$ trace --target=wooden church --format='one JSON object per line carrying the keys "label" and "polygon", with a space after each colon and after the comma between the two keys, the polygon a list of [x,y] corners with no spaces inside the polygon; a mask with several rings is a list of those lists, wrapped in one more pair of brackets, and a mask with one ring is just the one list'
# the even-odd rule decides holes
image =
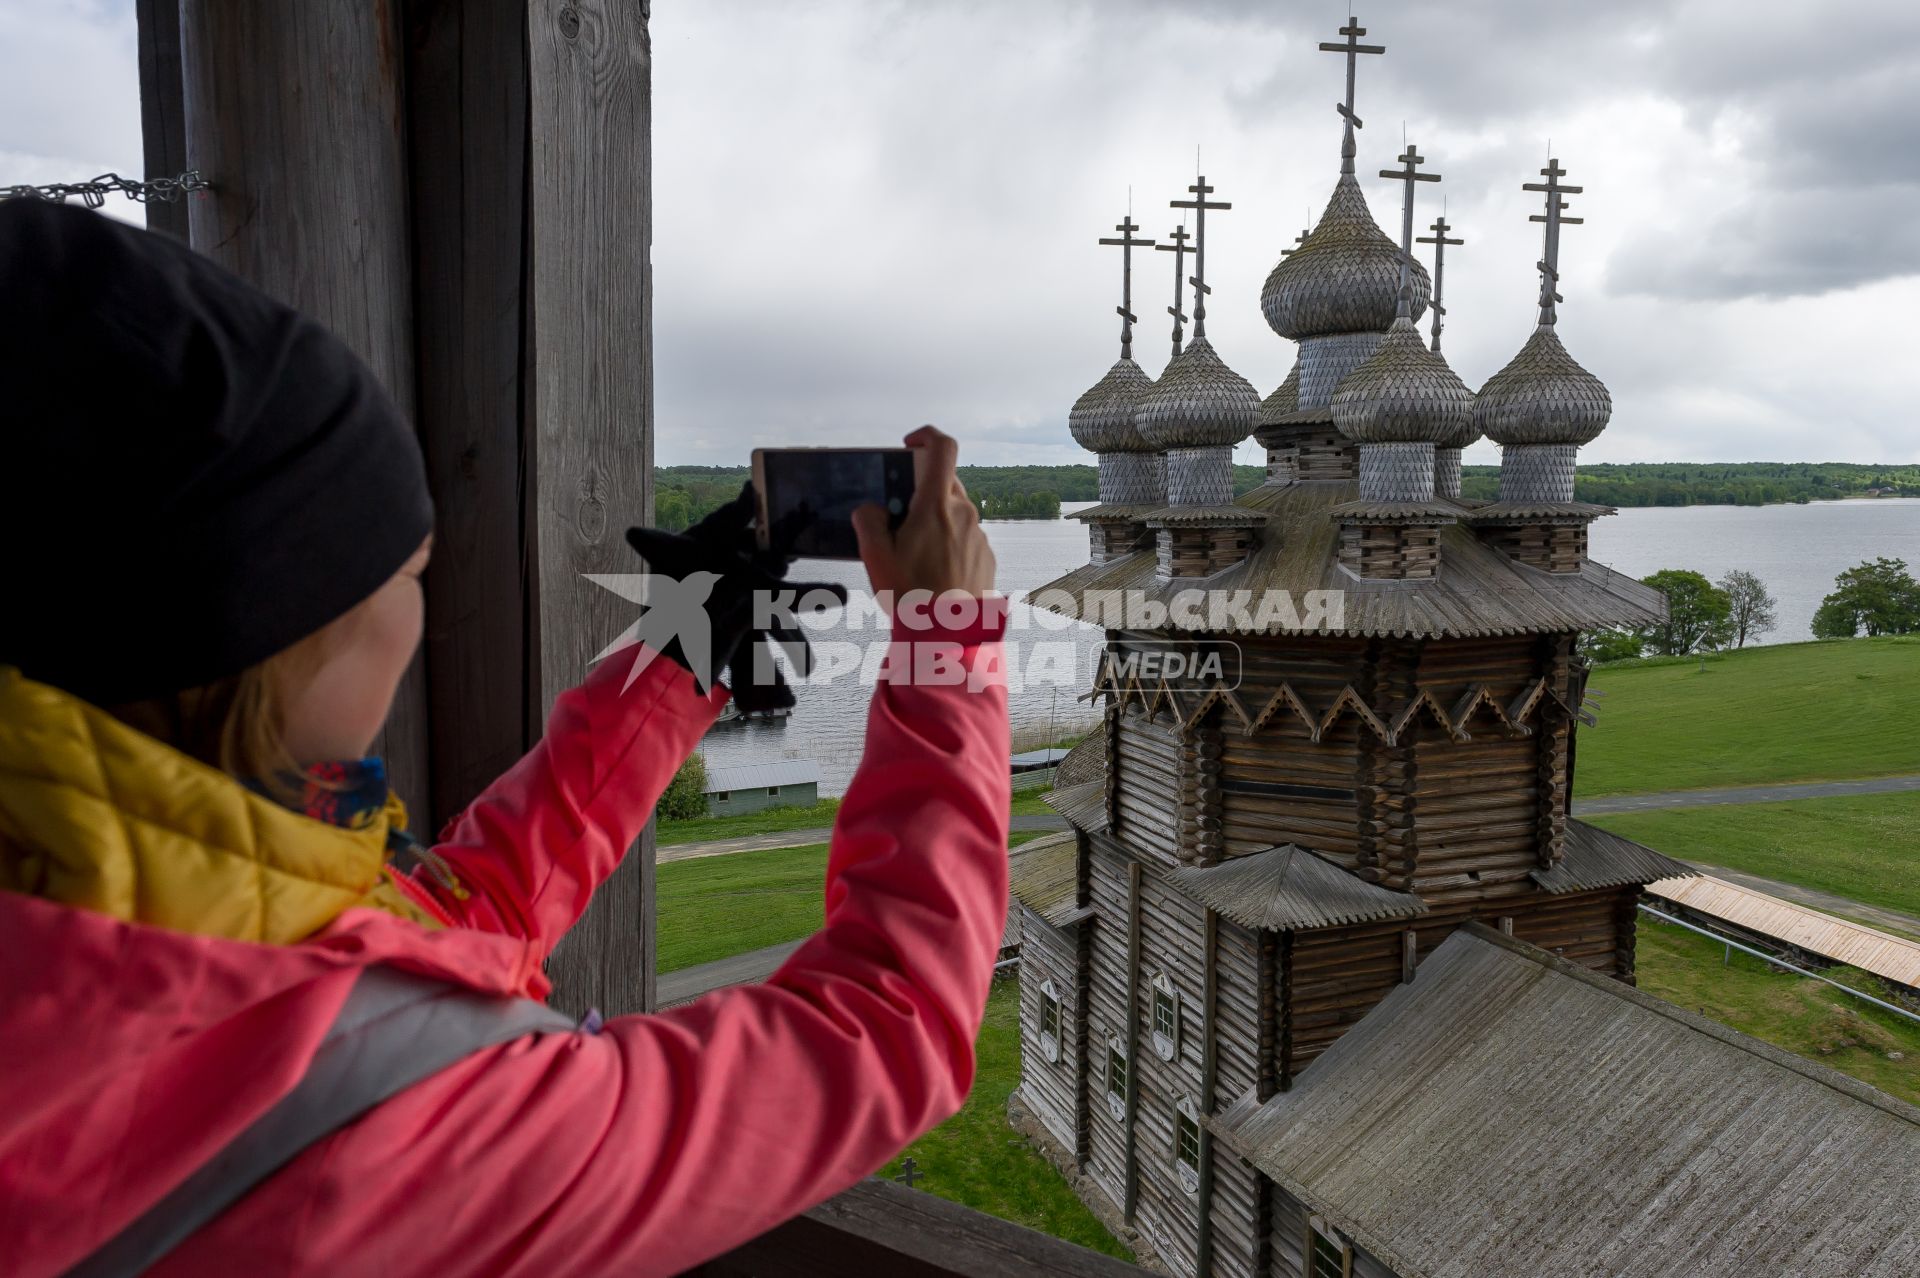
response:
{"label": "wooden church", "polygon": [[[1660,1150],[1700,1121],[1669,1110],[1704,1087],[1737,1085],[1808,1130],[1849,1135],[1804,1157],[1882,1162],[1893,1181],[1920,1195],[1920,1113],[1632,990],[1640,887],[1687,867],[1568,815],[1586,671],[1575,644],[1583,630],[1644,625],[1665,615],[1660,594],[1586,557],[1586,528],[1607,509],[1574,501],[1575,453],[1606,426],[1611,398],[1557,337],[1558,246],[1572,187],[1555,161],[1544,170],[1539,320],[1510,363],[1472,394],[1441,357],[1440,265],[1451,227],[1435,221],[1433,277],[1411,255],[1420,156],[1410,145],[1387,175],[1407,184],[1399,244],[1377,227],[1356,177],[1355,61],[1380,49],[1352,19],[1329,49],[1347,57],[1341,170],[1323,217],[1267,276],[1260,303],[1274,332],[1300,345],[1293,372],[1263,401],[1206,339],[1205,216],[1229,208],[1202,176],[1189,190],[1195,232],[1152,247],[1174,253],[1173,355],[1156,380],[1131,359],[1130,272],[1123,292],[1121,360],[1072,407],[1072,435],[1099,456],[1100,504],[1086,511],[1091,561],[1035,592],[1035,603],[1104,626],[1103,728],[1067,757],[1051,800],[1072,828],[1014,852],[1013,887],[1021,919],[1022,1074],[1013,1114],[1100,1215],[1171,1273],[1235,1275],[1900,1272],[1920,1251],[1894,1209],[1849,1205],[1845,1229],[1816,1212],[1786,1241],[1728,1232],[1741,1211],[1786,1213],[1777,1156],[1806,1137],[1728,1123],[1690,1136],[1716,1159],[1715,1190],[1664,1191]],[[1461,497],[1461,449],[1483,436],[1503,446],[1498,500]],[[1267,449],[1266,483],[1235,499],[1230,454],[1250,433]],[[1778,1267],[1794,1245],[1851,1267]],[[1125,271],[1140,240],[1130,218],[1118,228]],[[1190,342],[1179,288],[1193,286]]]}

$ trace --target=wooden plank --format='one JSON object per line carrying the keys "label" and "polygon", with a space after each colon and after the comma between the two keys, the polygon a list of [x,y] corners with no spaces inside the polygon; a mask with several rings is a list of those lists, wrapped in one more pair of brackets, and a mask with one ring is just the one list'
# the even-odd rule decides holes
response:
{"label": "wooden plank", "polygon": [[[190,241],[195,249],[327,326],[364,359],[405,413],[414,412],[412,288],[397,23],[391,6],[230,4],[214,0],[181,0],[179,10],[186,165],[206,173],[214,189],[188,201]],[[374,750],[386,757],[395,789],[414,813],[429,813],[424,663],[416,658],[402,682],[388,724]]]}
{"label": "wooden plank", "polygon": [[868,1179],[809,1212],[687,1273],[690,1278],[754,1278],[771,1273],[799,1278],[838,1278],[850,1274],[882,1274],[903,1278],[1021,1278],[1052,1274],[1064,1278],[1120,1278],[1148,1273],[1138,1267],[892,1182]]}
{"label": "wooden plank", "polygon": [[[531,0],[527,7],[529,67],[529,273],[533,418],[524,444],[531,456],[532,588],[531,719],[542,723],[556,696],[582,678],[592,656],[631,622],[630,605],[587,581],[584,574],[636,571],[623,529],[651,521],[652,379],[651,349],[650,48],[645,7],[610,0]],[[573,1012],[594,1005],[611,1014],[645,1010],[653,999],[653,845],[651,825],[550,960],[556,1005]]]}

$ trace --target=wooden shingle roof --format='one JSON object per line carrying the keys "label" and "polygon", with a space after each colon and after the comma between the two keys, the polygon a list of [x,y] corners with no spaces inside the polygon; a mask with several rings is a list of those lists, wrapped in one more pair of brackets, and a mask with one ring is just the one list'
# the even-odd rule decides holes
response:
{"label": "wooden shingle roof", "polygon": [[1109,824],[1105,798],[1105,783],[1103,779],[1063,786],[1058,785],[1050,792],[1042,796],[1044,802],[1078,829],[1091,832],[1106,830]]}
{"label": "wooden shingle roof", "polygon": [[[1440,569],[1431,580],[1385,580],[1356,578],[1338,563],[1339,522],[1332,509],[1359,497],[1356,482],[1314,481],[1259,487],[1236,502],[1262,515],[1257,546],[1247,559],[1204,580],[1207,591],[1252,591],[1256,606],[1249,611],[1249,628],[1230,621],[1225,632],[1307,633],[1411,637],[1446,637],[1549,633],[1644,625],[1665,619],[1665,601],[1657,590],[1590,560],[1578,572],[1557,574],[1520,564],[1457,522],[1439,529]],[[1197,584],[1192,579],[1160,578],[1156,552],[1150,548],[1099,564],[1086,564],[1031,592],[1029,602],[1075,618],[1089,611],[1088,592],[1134,591],[1163,605]],[[1256,605],[1265,590],[1286,590],[1302,615],[1295,622],[1271,608],[1263,615]],[[1339,591],[1340,615],[1322,620],[1307,608],[1307,591]],[[1176,611],[1165,627],[1170,630],[1211,628],[1204,611]],[[1454,503],[1465,516],[1473,507]]]}
{"label": "wooden shingle roof", "polygon": [[1795,1275],[1811,1278],[1893,1278],[1920,1270],[1920,1111],[1854,1080],[1477,925],[1455,932],[1400,986],[1280,1094],[1261,1104],[1250,1093],[1207,1123],[1219,1138],[1403,1278],[1522,1274],[1537,1278]]}
{"label": "wooden shingle roof", "polygon": [[1307,849],[1284,844],[1262,852],[1229,858],[1215,865],[1182,867],[1159,871],[1170,885],[1191,899],[1246,927],[1271,929],[1310,929],[1376,920],[1413,917],[1428,912],[1420,898],[1365,882]]}
{"label": "wooden shingle roof", "polygon": [[1010,871],[1009,883],[1011,895],[1053,926],[1063,927],[1088,917],[1092,911],[1077,906],[1077,837],[1070,831],[1040,837],[1012,850],[1009,855]]}
{"label": "wooden shingle roof", "polygon": [[1572,818],[1566,824],[1565,858],[1549,870],[1535,870],[1530,877],[1547,892],[1557,894],[1633,884],[1648,884],[1656,880],[1693,875],[1694,871],[1684,863],[1621,836]]}

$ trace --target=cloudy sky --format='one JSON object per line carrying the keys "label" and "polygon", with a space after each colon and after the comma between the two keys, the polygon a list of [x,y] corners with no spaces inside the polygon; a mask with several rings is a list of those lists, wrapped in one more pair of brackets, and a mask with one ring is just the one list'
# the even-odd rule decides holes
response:
{"label": "cloudy sky", "polygon": [[[1337,174],[1342,59],[1315,49],[1343,20],[1339,4],[1241,0],[1198,2],[655,0],[656,351],[659,461],[734,464],[760,442],[880,442],[925,419],[960,434],[970,461],[1009,463],[1080,460],[1064,426],[1068,407],[1117,355],[1118,251],[1096,246],[1129,207],[1150,236],[1165,236],[1198,162],[1233,210],[1209,218],[1210,335],[1225,358],[1266,393],[1294,358],[1258,314],[1258,288],[1277,255],[1320,210]],[[1517,350],[1533,319],[1536,197],[1520,191],[1553,152],[1585,190],[1563,242],[1561,335],[1615,392],[1614,423],[1583,455],[1589,460],[1920,460],[1920,367],[1913,327],[1920,282],[1920,4],[1867,0],[1843,8],[1778,0],[1613,0],[1603,5],[1509,0],[1383,1],[1360,16],[1386,54],[1360,64],[1360,172],[1377,217],[1397,235],[1399,188],[1371,175],[1392,163],[1406,132],[1445,181],[1420,187],[1422,229],[1442,200],[1464,246],[1449,254],[1447,351],[1456,369],[1475,386]],[[0,0],[0,184],[140,169],[131,1]],[[1166,356],[1172,259],[1147,253],[1135,275],[1136,357],[1154,374]]]}

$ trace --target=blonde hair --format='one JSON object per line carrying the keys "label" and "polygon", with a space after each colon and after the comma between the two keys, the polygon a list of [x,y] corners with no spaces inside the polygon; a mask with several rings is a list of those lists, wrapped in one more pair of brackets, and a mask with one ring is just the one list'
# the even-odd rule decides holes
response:
{"label": "blonde hair", "polygon": [[203,685],[148,699],[105,707],[115,718],[195,759],[235,777],[262,785],[281,797],[295,797],[306,765],[292,755],[286,744],[285,707],[351,631],[362,611],[357,608],[251,667]]}

